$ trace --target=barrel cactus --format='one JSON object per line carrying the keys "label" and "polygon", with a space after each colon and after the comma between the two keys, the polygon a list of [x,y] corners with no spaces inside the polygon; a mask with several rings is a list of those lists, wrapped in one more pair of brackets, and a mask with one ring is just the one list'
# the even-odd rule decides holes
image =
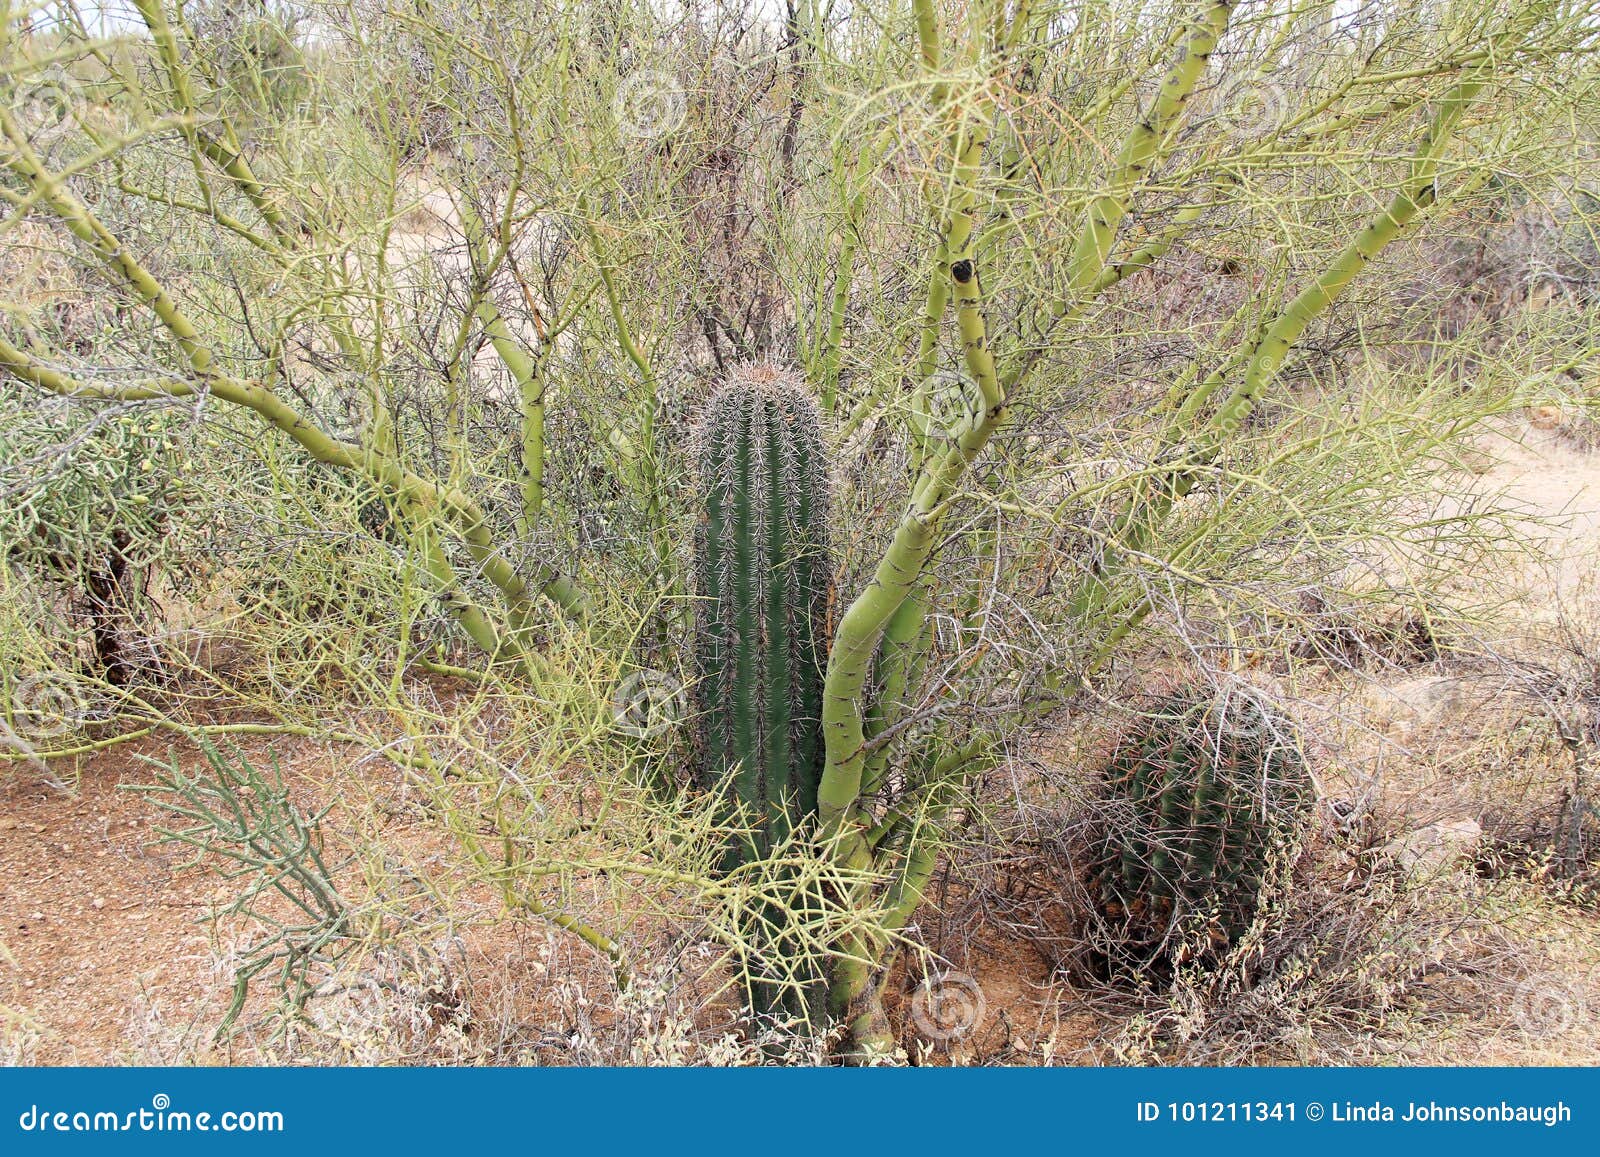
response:
{"label": "barrel cactus", "polygon": [[735,862],[764,856],[815,811],[822,763],[821,704],[832,574],[829,532],[829,492],[818,410],[795,375],[769,364],[753,364],[736,369],[711,400],[699,434],[701,509],[695,544],[696,625],[694,655],[700,777],[704,787],[729,783],[747,834],[733,851]]}
{"label": "barrel cactus", "polygon": [[1274,865],[1304,827],[1314,796],[1310,774],[1292,721],[1253,690],[1217,694],[1207,687],[1189,687],[1164,697],[1117,743],[1102,771],[1107,792],[1106,830],[1094,876],[1103,918],[1114,934],[1110,955],[1141,965],[1159,957],[1176,961],[1227,949],[1253,922]]}

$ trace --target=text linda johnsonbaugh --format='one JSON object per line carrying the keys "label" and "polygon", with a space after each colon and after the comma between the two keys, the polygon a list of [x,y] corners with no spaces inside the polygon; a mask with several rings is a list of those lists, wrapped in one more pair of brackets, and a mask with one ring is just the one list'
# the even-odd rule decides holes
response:
{"label": "text linda johnsonbaugh", "polygon": [[153,1097],[150,1106],[124,1111],[105,1109],[63,1109],[33,1104],[19,1116],[19,1126],[25,1132],[85,1133],[92,1132],[127,1133],[177,1133],[200,1132],[241,1133],[282,1133],[286,1129],[282,1111],[228,1110],[217,1112],[172,1110],[169,1096],[161,1092]]}
{"label": "text linda johnsonbaugh", "polygon": [[1419,1102],[1411,1101],[1398,1106],[1380,1102],[1365,1104],[1348,1101],[1322,1102],[1256,1101],[1209,1101],[1137,1102],[1135,1108],[1138,1123],[1293,1123],[1298,1121],[1337,1124],[1383,1124],[1424,1125],[1457,1123],[1528,1124],[1551,1127],[1572,1122],[1572,1109],[1565,1103],[1521,1105],[1503,1102],[1480,1104],[1443,1104],[1437,1101]]}

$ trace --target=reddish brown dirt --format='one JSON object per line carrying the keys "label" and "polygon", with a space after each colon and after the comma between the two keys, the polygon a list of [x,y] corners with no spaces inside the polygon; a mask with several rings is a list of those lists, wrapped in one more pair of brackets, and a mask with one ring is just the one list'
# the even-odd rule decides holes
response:
{"label": "reddish brown dirt", "polygon": [[[238,885],[190,863],[186,848],[160,842],[158,828],[170,820],[152,801],[124,786],[154,784],[158,769],[141,756],[170,757],[166,741],[140,740],[82,759],[69,791],[45,784],[33,769],[12,764],[0,786],[0,1007],[19,1015],[30,1045],[16,1060],[45,1064],[161,1063],[251,1063],[274,1058],[278,1043],[245,1034],[218,1044],[212,1038],[226,1011],[232,978],[225,944],[214,943],[211,915],[238,894]],[[332,862],[341,860],[351,815],[377,816],[385,847],[417,869],[447,871],[441,835],[404,797],[399,772],[379,760],[355,768],[317,743],[274,739],[270,746],[278,755],[294,801],[306,812],[333,803],[326,825]],[[464,887],[452,897],[453,913],[469,924],[453,954],[462,985],[496,1008],[498,1034],[547,1021],[537,1010],[538,986],[515,983],[537,972],[543,924],[502,920],[497,901],[480,888]],[[261,934],[261,926],[234,918],[221,924],[222,934],[247,940]],[[246,1008],[242,1025],[269,1010],[271,998],[262,983]],[[268,743],[244,744],[253,761],[266,765]],[[194,748],[177,745],[185,766],[201,761]]]}
{"label": "reddish brown dirt", "polygon": [[157,1010],[163,1018],[204,1021],[217,1015],[206,995],[215,993],[208,936],[201,922],[216,889],[216,880],[186,867],[171,850],[150,846],[154,813],[146,802],[117,786],[125,782],[151,782],[151,766],[138,759],[142,747],[132,745],[84,761],[76,790],[66,793],[42,784],[26,766],[0,788],[0,938],[12,959],[0,962],[0,1000],[26,1011],[40,1037],[33,1059],[46,1063],[102,1063],[118,1059],[131,1045],[136,1010]]}
{"label": "reddish brown dirt", "polygon": [[[226,1008],[229,982],[207,917],[235,891],[211,872],[189,865],[183,850],[159,843],[160,809],[123,785],[154,783],[157,769],[143,757],[170,758],[166,741],[140,740],[82,759],[70,791],[47,785],[33,769],[13,764],[0,793],[0,975],[0,1004],[21,1013],[33,1038],[21,1061],[44,1064],[160,1063],[251,1063],[270,1058],[247,1037],[217,1045],[210,1039]],[[1033,948],[983,933],[965,965],[981,976],[985,1009],[980,1031],[930,1047],[918,1033],[910,1004],[917,979],[904,967],[890,987],[889,1006],[911,1059],[927,1064],[1038,1063],[1041,1043],[1053,1030],[1050,967]],[[569,1031],[547,991],[564,979],[544,967],[543,928],[497,918],[494,899],[468,889],[453,900],[477,918],[464,943],[475,997],[518,1025],[534,1054]],[[329,822],[369,808],[385,816],[382,839],[414,861],[449,870],[441,836],[415,808],[395,807],[401,776],[390,764],[340,767],[319,744],[273,740],[300,805],[342,800]],[[259,993],[248,1007],[252,1015],[266,1006]],[[262,743],[247,745],[253,757],[266,754]]]}
{"label": "reddish brown dirt", "polygon": [[[140,756],[166,757],[168,742],[146,739],[82,759],[70,791],[48,785],[27,765],[5,764],[0,782],[0,1031],[0,1058],[40,1064],[249,1063],[284,1059],[277,1043],[247,1036],[214,1046],[231,979],[205,918],[237,891],[210,871],[187,866],[182,852],[155,842],[161,814],[151,802],[119,785],[154,783],[156,768]],[[344,1042],[339,1024],[311,1059],[368,1063],[465,1059],[503,1062],[654,1059],[610,1038],[609,1012],[588,1002],[604,970],[590,950],[532,918],[505,914],[496,896],[467,871],[440,824],[423,814],[395,766],[377,760],[359,763],[320,743],[273,739],[298,804],[309,811],[329,802],[331,840],[344,845],[352,823],[364,825],[386,854],[445,890],[461,944],[456,971],[474,1007],[469,1039],[454,1053],[406,1037],[397,1045]],[[983,1012],[975,1031],[930,1044],[916,1018],[915,997],[924,973],[921,961],[904,960],[888,986],[887,1006],[910,1061],[925,1064],[1033,1064],[1089,1061],[1106,1022],[1077,1001],[1040,947],[983,919],[962,919],[963,929],[940,929],[931,907],[922,913],[922,933],[952,954],[951,966],[981,984]],[[1493,1055],[1497,1063],[1527,1063],[1527,1050],[1520,1046]],[[257,993],[244,1020],[266,1012],[268,994]],[[579,1032],[600,1041],[589,1053],[570,1046]],[[1564,1051],[1536,1059],[1572,1064],[1575,1057]],[[268,742],[245,744],[253,759],[265,756]],[[1579,953],[1571,967],[1592,968],[1591,957]],[[1592,949],[1593,932],[1583,933],[1578,948]],[[669,1059],[698,1060],[690,1053],[666,1053]],[[423,1012],[436,1018],[450,1013],[443,1006]],[[955,912],[957,895],[940,896]]]}

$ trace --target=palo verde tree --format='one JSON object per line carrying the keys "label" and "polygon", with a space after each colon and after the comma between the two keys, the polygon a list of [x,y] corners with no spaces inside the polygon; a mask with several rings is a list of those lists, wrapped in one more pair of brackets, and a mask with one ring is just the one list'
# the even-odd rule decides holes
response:
{"label": "palo verde tree", "polygon": [[[1045,672],[1065,693],[1082,685],[1153,608],[1149,590],[1126,580],[1185,502],[1209,485],[1233,486],[1223,465],[1306,334],[1394,242],[1446,199],[1490,175],[1470,147],[1538,61],[1579,60],[1591,48],[1590,13],[1561,6],[1435,6],[1385,14],[1384,27],[1341,26],[1336,12],[1254,10],[1222,0],[1183,13],[1151,73],[1131,72],[1070,121],[1088,146],[1076,157],[1029,143],[1013,119],[1010,139],[997,139],[996,126],[1065,44],[1087,53],[1112,32],[1092,5],[1064,25],[1023,5],[972,5],[946,13],[930,2],[913,5],[921,64],[933,115],[948,136],[930,191],[935,233],[919,352],[918,446],[906,508],[871,574],[840,617],[824,689],[825,768],[818,795],[825,842],[840,862],[887,875],[885,933],[897,932],[913,914],[936,861],[939,825],[1001,739],[992,726],[939,733],[912,753],[899,796],[883,806],[885,738],[903,718],[907,677],[927,662],[937,555],[962,504],[1008,497],[984,471],[989,444],[1008,427],[1052,355],[1071,344],[1071,328],[1116,286],[1154,266],[1208,217],[1263,182],[1293,196],[1283,162],[1320,160],[1360,130],[1382,140],[1403,121],[1413,137],[1407,155],[1361,173],[1361,211],[1340,204],[1329,249],[1288,262],[1272,301],[1252,300],[1240,314],[1234,342],[1175,376],[1148,464],[1099,522],[1063,604],[1071,630],[1090,645]],[[859,944],[836,963],[832,1006],[863,1055],[892,1045],[877,997],[884,944]],[[1022,189],[1075,177],[1074,161],[1089,173],[1073,242],[1053,261],[1040,259]],[[1267,104],[1287,104],[1289,77],[1306,68],[1316,76],[1307,106],[1258,112],[1244,143],[1221,132],[1240,83],[1268,87]],[[947,332],[961,353],[958,405],[932,371]],[[1214,97],[1209,127],[1201,114],[1209,82]],[[1215,61],[1231,66],[1218,93]],[[1202,522],[1196,534],[1223,532],[1217,521]],[[992,539],[977,548],[997,558]],[[977,470],[976,492],[962,488]]]}
{"label": "palo verde tree", "polygon": [[[256,67],[167,0],[132,0],[138,24],[109,29],[59,2],[44,21],[0,0],[0,245],[59,257],[119,321],[86,345],[43,323],[38,301],[5,301],[0,346],[6,389],[46,390],[83,406],[180,404],[244,427],[369,484],[427,597],[438,600],[497,677],[538,685],[550,640],[570,630],[661,657],[681,643],[695,505],[692,412],[736,364],[766,357],[794,364],[815,397],[830,455],[838,598],[821,693],[815,853],[850,884],[817,898],[864,916],[827,948],[831,1005],[859,1059],[893,1050],[880,991],[953,826],[1022,729],[1094,693],[1121,653],[1159,634],[1221,638],[1281,613],[1272,593],[1284,576],[1337,567],[1374,534],[1417,556],[1442,557],[1469,537],[1460,520],[1406,515],[1406,484],[1507,390],[1394,385],[1382,357],[1463,361],[1418,328],[1384,263],[1516,183],[1554,199],[1593,158],[1595,0],[1251,0],[896,0],[766,7],[393,0],[304,3],[278,14],[298,28],[296,105],[231,99],[258,90],[220,66]],[[1588,372],[1595,345],[1551,329],[1473,363],[1550,374]]]}

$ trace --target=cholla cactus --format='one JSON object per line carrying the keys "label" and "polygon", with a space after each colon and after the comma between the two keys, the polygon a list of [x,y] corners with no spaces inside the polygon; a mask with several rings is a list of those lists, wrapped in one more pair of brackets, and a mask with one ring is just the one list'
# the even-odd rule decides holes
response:
{"label": "cholla cactus", "polygon": [[1102,911],[1124,940],[1120,948],[1139,961],[1163,954],[1189,955],[1195,951],[1194,932],[1203,932],[1201,947],[1227,948],[1256,916],[1273,858],[1303,825],[1313,797],[1310,775],[1291,721],[1252,691],[1214,695],[1209,688],[1192,687],[1166,697],[1117,744],[1102,773],[1110,792],[1107,835],[1096,874]]}
{"label": "cholla cactus", "polygon": [[8,496],[0,508],[0,555],[43,581],[58,583],[70,592],[93,651],[92,672],[116,685],[127,684],[135,675],[135,660],[126,650],[124,637],[143,601],[143,587],[155,565],[174,554],[171,521],[194,503],[199,492],[188,479],[189,412],[149,407],[106,411],[56,398],[39,403],[0,406],[0,492]]}
{"label": "cholla cactus", "polygon": [[763,856],[815,810],[822,760],[820,717],[832,572],[828,524],[829,496],[818,410],[795,376],[767,363],[736,369],[711,400],[698,438],[703,504],[695,541],[696,622],[695,657],[700,774],[706,786],[729,778],[750,834],[734,857],[746,860]]}

